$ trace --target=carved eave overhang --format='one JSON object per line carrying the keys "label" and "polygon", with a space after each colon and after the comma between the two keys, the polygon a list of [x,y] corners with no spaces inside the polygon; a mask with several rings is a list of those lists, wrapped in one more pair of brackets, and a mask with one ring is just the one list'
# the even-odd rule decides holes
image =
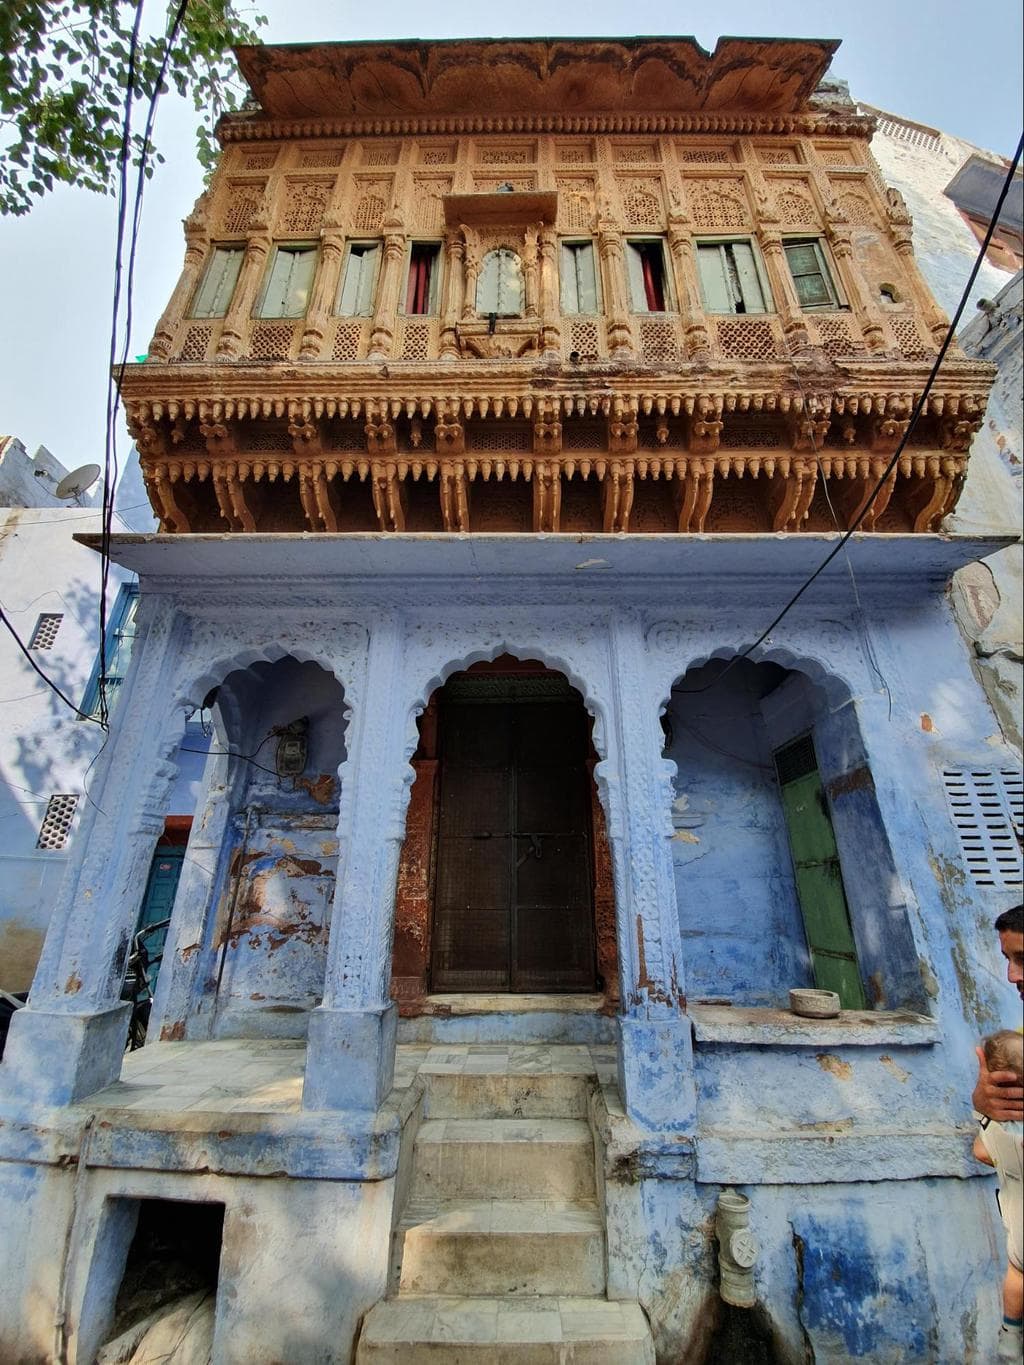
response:
{"label": "carved eave overhang", "polygon": [[721,38],[711,54],[690,37],[625,39],[549,39],[418,41],[241,47],[236,49],[241,69],[261,109],[224,116],[217,131],[223,142],[273,138],[420,133],[505,132],[709,132],[838,133],[869,137],[874,121],[850,110],[830,111],[811,108],[811,95],[827,68],[839,41],[810,39]]}
{"label": "carved eave overhang", "polygon": [[[820,478],[840,489],[840,511],[847,524],[856,519],[903,437],[929,371],[925,365],[864,362],[796,374],[791,365],[763,365],[740,376],[726,365],[696,373],[594,370],[578,375],[535,366],[481,362],[473,374],[392,362],[383,367],[132,366],[123,378],[122,397],[151,497],[166,530],[200,530],[175,489],[207,484],[215,490],[220,518],[235,531],[274,529],[267,487],[296,480],[309,530],[339,530],[338,497],[350,481],[371,483],[380,530],[405,530],[405,500],[410,482],[437,482],[446,530],[470,530],[469,491],[477,480],[533,482],[534,530],[559,530],[559,490],[564,479],[596,479],[602,488],[605,531],[629,531],[635,480],[661,480],[672,485],[680,532],[704,531],[716,490],[727,480],[759,480],[773,530],[799,530],[807,521]],[[903,480],[909,525],[918,532],[934,530],[955,505],[966,475],[969,445],[982,420],[994,369],[981,361],[953,360],[945,367],[901,456],[862,525],[872,530]]]}

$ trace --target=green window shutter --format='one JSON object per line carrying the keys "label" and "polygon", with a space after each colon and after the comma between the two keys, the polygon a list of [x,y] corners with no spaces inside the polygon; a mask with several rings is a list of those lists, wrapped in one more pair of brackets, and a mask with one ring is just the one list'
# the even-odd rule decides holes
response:
{"label": "green window shutter", "polygon": [[838,303],[822,252],[817,244],[812,242],[793,242],[785,244],[786,257],[801,306],[807,308],[834,307]]}
{"label": "green window shutter", "polygon": [[435,246],[431,252],[429,262],[428,311],[429,315],[436,315],[439,309],[440,289],[440,277],[441,273],[440,264],[441,255],[440,248]]}
{"label": "green window shutter", "polygon": [[817,988],[836,991],[843,1009],[865,1009],[865,1000],[833,829],[810,738],[806,737],[777,752],[775,757],[794,868],[796,887]]}
{"label": "green window shutter", "polygon": [[735,311],[735,305],[732,286],[727,273],[724,246],[717,244],[698,245],[697,259],[705,305],[708,312],[715,313],[731,313]]}
{"label": "green window shutter", "polygon": [[642,252],[638,246],[631,242],[625,242],[625,249],[631,306],[631,311],[635,313],[646,313],[650,311],[647,305],[643,274],[643,259]]}
{"label": "green window shutter", "polygon": [[213,252],[191,310],[191,317],[221,317],[226,314],[236,285],[244,254],[244,248],[216,247]]}
{"label": "green window shutter", "polygon": [[267,317],[292,318],[305,315],[317,257],[316,248],[277,247],[258,316]]}
{"label": "green window shutter", "polygon": [[763,313],[766,309],[765,301],[755,262],[753,247],[750,243],[737,241],[729,244],[726,250],[731,252],[735,266],[736,277],[745,313]]}
{"label": "green window shutter", "polygon": [[575,314],[580,312],[575,249],[573,245],[563,243],[561,250],[561,275],[560,279],[561,293],[561,311],[565,314]]}
{"label": "green window shutter", "polygon": [[493,313],[498,316],[521,316],[523,303],[523,282],[521,264],[517,255],[507,248],[500,248],[485,254],[477,286],[476,307],[478,314],[485,315]]}
{"label": "green window shutter", "polygon": [[359,316],[372,316],[378,265],[382,248],[375,246],[360,248],[359,271],[355,312]]}
{"label": "green window shutter", "polygon": [[578,244],[575,250],[576,272],[579,307],[578,312],[587,314],[596,313],[598,309],[595,253],[592,242]]}

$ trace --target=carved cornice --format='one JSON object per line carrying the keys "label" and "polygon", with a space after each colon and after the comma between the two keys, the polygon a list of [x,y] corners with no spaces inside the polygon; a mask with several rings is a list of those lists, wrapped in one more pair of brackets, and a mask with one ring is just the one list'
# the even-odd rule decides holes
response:
{"label": "carved cornice", "polygon": [[305,139],[376,136],[545,133],[566,134],[717,134],[830,136],[871,140],[875,119],[857,114],[811,113],[791,115],[755,114],[662,114],[632,115],[612,111],[592,114],[430,116],[375,119],[342,118],[278,119],[255,115],[228,115],[218,124],[217,135],[221,144]]}

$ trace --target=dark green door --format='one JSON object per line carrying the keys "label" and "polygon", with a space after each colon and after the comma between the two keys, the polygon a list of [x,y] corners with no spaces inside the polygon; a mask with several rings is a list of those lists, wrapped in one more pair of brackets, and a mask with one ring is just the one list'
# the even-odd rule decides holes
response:
{"label": "dark green door", "polygon": [[137,925],[137,933],[144,932],[143,943],[150,964],[147,971],[148,979],[154,990],[166,939],[169,921],[181,872],[185,851],[183,847],[158,847],[154,856]]}
{"label": "dark green door", "polygon": [[837,992],[843,1009],[864,1009],[865,1001],[834,834],[811,738],[807,736],[776,752],[775,757],[795,874],[795,879],[816,987]]}

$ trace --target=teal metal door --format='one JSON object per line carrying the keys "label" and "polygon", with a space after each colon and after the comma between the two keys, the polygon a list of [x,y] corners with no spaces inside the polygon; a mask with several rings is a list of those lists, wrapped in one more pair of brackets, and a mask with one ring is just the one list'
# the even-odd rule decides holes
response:
{"label": "teal metal door", "polygon": [[820,778],[812,741],[809,735],[778,751],[775,757],[794,868],[796,887],[808,944],[816,987],[837,992],[843,1009],[864,1009],[865,1001],[833,828]]}
{"label": "teal metal door", "polygon": [[151,988],[155,989],[156,982],[185,853],[184,847],[158,847],[154,856],[138,921],[136,935],[142,934],[142,943],[148,959],[147,977]]}

